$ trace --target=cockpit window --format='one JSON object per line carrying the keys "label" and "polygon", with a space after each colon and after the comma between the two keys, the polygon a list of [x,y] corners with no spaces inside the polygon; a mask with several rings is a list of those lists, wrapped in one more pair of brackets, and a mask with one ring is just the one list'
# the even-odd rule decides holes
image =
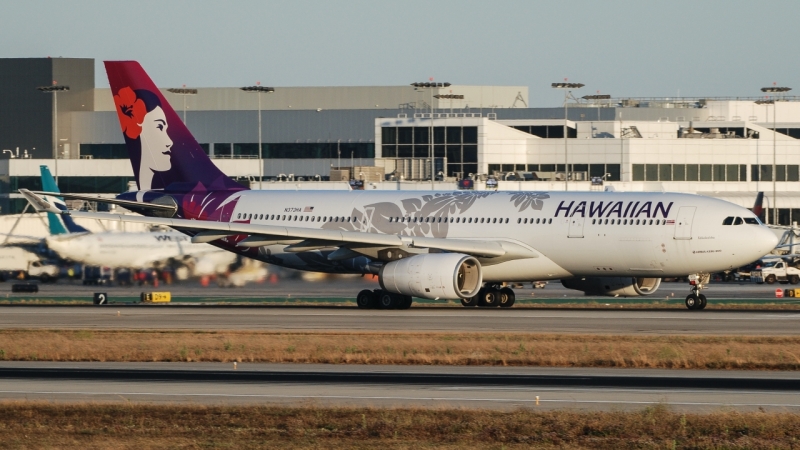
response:
{"label": "cockpit window", "polygon": [[732,225],[734,220],[734,217],[728,217],[724,219],[722,225]]}
{"label": "cockpit window", "polygon": [[742,218],[740,217],[736,217],[734,223],[734,225],[742,225],[744,222]]}
{"label": "cockpit window", "polygon": [[760,223],[760,222],[757,218],[753,217],[745,217],[744,220],[745,224],[759,225]]}

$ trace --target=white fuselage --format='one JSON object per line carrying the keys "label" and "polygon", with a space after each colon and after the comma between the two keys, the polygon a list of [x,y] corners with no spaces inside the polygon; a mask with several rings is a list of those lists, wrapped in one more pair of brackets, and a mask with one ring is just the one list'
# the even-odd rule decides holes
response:
{"label": "white fuselage", "polygon": [[189,237],[179,232],[172,231],[168,232],[114,232],[73,234],[49,236],[46,240],[48,247],[65,259],[88,265],[96,266],[128,268],[147,268],[170,260],[183,261],[187,259],[220,252],[219,250],[206,244],[193,244]]}
{"label": "white fuselage", "polygon": [[[661,277],[714,272],[742,266],[759,258],[774,248],[778,238],[747,209],[724,201],[696,195],[665,193],[459,191],[455,192],[373,191],[338,192],[334,191],[301,192],[245,191],[240,196],[231,221],[257,224],[328,229],[413,236],[507,242],[530,251],[535,257],[518,259],[480,258],[484,281],[515,281],[564,278],[575,276],[613,276]],[[327,252],[294,253],[285,251],[286,245],[277,244],[260,248],[259,253],[266,261],[298,269],[327,271],[325,265],[317,263]],[[727,217],[747,218],[750,224],[722,225]]]}

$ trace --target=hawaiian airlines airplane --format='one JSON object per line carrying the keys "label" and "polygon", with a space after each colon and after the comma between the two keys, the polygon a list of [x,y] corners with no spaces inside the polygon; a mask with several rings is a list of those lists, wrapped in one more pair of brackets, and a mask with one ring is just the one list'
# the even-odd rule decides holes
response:
{"label": "hawaiian airlines airplane", "polygon": [[[70,215],[47,212],[50,235],[45,238],[46,245],[62,258],[82,264],[118,268],[146,268],[159,267],[172,261],[189,265],[194,268],[193,274],[200,275],[222,273],[235,261],[236,255],[205,244],[192,243],[189,237],[177,231],[163,232],[112,232],[92,233],[72,220]],[[66,211],[66,205],[60,197],[60,192],[47,166],[40,166],[43,190],[53,193],[53,196],[48,196],[44,199],[61,211]]]}
{"label": "hawaiian airlines airplane", "polygon": [[408,308],[414,297],[433,299],[460,299],[464,306],[512,306],[515,297],[507,282],[560,279],[565,286],[593,294],[631,296],[654,294],[662,278],[690,276],[692,293],[685,298],[688,309],[704,309],[707,297],[700,293],[711,273],[739,267],[759,258],[774,248],[778,238],[749,210],[720,200],[688,194],[595,192],[531,192],[287,191],[251,191],[232,181],[213,164],[137,61],[105,62],[120,123],[139,190],[121,194],[111,202],[140,213],[147,217],[60,210],[34,192],[19,190],[37,209],[57,214],[167,225],[190,236],[193,243],[207,242],[224,249],[280,266],[312,271],[379,275],[381,289],[360,291],[356,298],[359,307]]}

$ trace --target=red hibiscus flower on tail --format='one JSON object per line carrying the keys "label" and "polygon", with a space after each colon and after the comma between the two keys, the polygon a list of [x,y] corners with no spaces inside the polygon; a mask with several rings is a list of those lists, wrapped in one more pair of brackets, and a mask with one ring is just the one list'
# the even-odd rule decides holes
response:
{"label": "red hibiscus flower on tail", "polygon": [[146,107],[143,101],[137,98],[135,92],[129,87],[124,87],[118,91],[118,95],[114,95],[114,100],[116,107],[122,130],[130,139],[136,139],[140,134],[142,130],[141,124],[146,113]]}

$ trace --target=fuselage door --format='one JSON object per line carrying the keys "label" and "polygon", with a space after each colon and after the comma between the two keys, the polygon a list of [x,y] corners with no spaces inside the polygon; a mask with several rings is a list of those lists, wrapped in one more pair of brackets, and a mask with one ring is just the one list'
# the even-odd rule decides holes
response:
{"label": "fuselage door", "polygon": [[568,238],[583,238],[584,227],[585,217],[574,216],[569,218]]}
{"label": "fuselage door", "polygon": [[683,240],[687,240],[692,239],[692,228],[693,218],[697,207],[684,206],[686,207],[680,207],[675,224],[675,230],[674,239]]}

